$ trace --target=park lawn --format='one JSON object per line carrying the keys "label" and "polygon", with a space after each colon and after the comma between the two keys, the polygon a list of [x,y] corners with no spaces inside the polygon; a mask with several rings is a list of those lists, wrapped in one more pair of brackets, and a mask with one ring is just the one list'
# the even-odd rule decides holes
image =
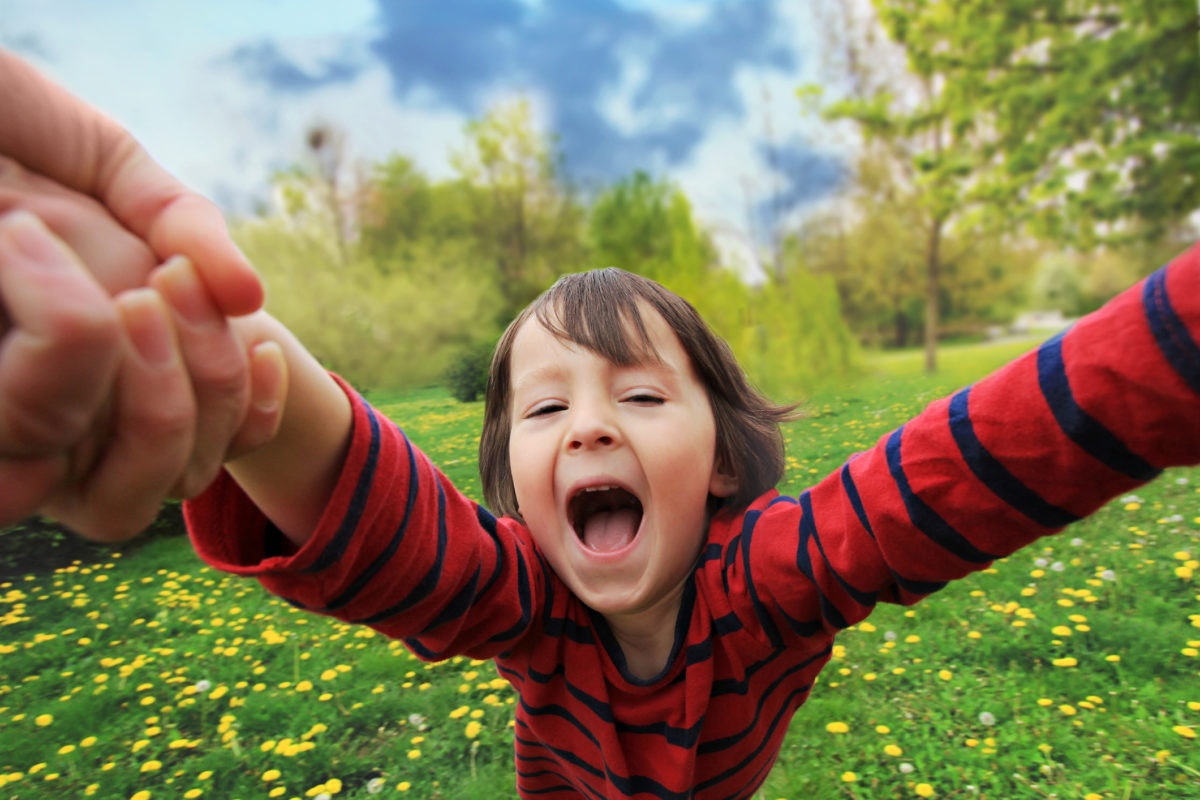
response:
{"label": "park lawn", "polygon": [[[300,613],[249,583],[204,568],[181,537],[153,540],[131,553],[0,584],[0,798],[218,798],[395,797],[494,798],[512,795],[511,728],[513,693],[488,664],[458,658],[430,666],[372,632]],[[804,800],[843,798],[1200,798],[1200,599],[1192,574],[1200,569],[1200,470],[1176,470],[1066,531],[969,578],[911,609],[887,606],[845,634],[806,707],[798,713],[762,798]],[[837,467],[849,453],[869,446],[927,403],[1027,348],[1027,344],[946,348],[938,377],[925,377],[916,354],[878,356],[852,385],[806,398],[806,418],[787,427],[789,450],[784,490],[798,491]],[[474,459],[482,409],[432,390],[403,397],[372,397],[468,493],[480,495]]]}

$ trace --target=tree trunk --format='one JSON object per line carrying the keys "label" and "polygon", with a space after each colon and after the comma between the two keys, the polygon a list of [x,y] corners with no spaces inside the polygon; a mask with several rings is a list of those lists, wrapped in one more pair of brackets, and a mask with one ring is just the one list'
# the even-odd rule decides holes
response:
{"label": "tree trunk", "polygon": [[942,229],[944,221],[940,219],[934,219],[931,227],[927,258],[927,274],[925,316],[925,373],[932,374],[937,371],[937,342],[939,322],[940,245]]}

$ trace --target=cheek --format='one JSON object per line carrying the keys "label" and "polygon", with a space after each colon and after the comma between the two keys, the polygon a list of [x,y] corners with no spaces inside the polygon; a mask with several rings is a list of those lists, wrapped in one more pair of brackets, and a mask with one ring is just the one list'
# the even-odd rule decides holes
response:
{"label": "cheek", "polygon": [[508,458],[509,477],[518,505],[525,509],[535,502],[540,487],[546,483],[544,463],[537,456],[537,450],[533,442],[510,436],[510,444]]}

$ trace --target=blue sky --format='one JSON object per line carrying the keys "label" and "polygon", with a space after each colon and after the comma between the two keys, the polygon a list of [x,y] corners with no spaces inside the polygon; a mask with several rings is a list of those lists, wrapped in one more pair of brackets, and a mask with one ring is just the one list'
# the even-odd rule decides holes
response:
{"label": "blue sky", "polygon": [[499,101],[521,95],[530,98],[540,121],[559,136],[567,173],[579,186],[597,186],[640,168],[675,181],[689,193],[701,218],[726,237],[748,238],[763,221],[750,211],[776,193],[783,208],[802,209],[830,193],[842,173],[836,147],[802,114],[793,89],[820,74],[819,35],[803,1],[761,0],[339,0],[335,2],[131,0],[0,0],[0,44],[21,53],[78,94],[109,112],[133,131],[163,164],[234,213],[252,208],[272,172],[301,158],[304,128],[316,121],[330,121],[345,130],[352,155],[373,160],[397,152],[410,156],[433,178],[450,175],[449,151],[460,142],[463,123]]}

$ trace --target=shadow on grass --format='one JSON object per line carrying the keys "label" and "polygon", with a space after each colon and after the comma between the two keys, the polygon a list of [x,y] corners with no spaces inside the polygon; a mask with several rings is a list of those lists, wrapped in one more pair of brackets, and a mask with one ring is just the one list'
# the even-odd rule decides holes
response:
{"label": "shadow on grass", "polygon": [[30,575],[44,575],[77,562],[89,564],[106,560],[114,553],[128,554],[152,539],[157,537],[182,535],[186,534],[179,502],[165,503],[153,524],[142,534],[130,541],[118,544],[102,544],[89,541],[77,535],[61,524],[39,516],[33,516],[9,527],[0,529],[0,581],[8,581]]}

